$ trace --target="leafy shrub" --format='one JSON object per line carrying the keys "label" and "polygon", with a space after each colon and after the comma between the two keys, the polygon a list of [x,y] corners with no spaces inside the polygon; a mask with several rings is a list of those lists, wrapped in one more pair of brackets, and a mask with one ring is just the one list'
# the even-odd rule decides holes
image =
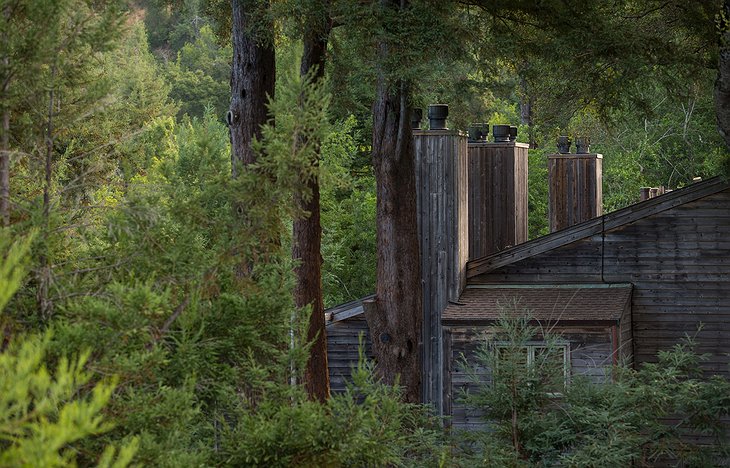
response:
{"label": "leafy shrub", "polygon": [[[548,397],[556,373],[548,360],[527,362],[521,349],[541,331],[528,325],[528,319],[502,318],[499,323],[502,333],[482,343],[469,366],[481,366],[491,370],[489,382],[483,382],[474,371],[473,378],[479,385],[478,391],[461,396],[467,404],[485,413],[485,430],[460,433],[459,454],[464,461],[492,466],[623,466],[673,462],[690,466],[709,466],[729,457],[726,420],[730,412],[730,382],[722,377],[703,378],[699,365],[704,357],[695,353],[693,340],[688,338],[671,349],[659,352],[656,363],[647,363],[637,370],[621,366],[613,368],[613,380],[599,384],[574,376],[560,398]],[[495,354],[495,341],[511,343]]]}

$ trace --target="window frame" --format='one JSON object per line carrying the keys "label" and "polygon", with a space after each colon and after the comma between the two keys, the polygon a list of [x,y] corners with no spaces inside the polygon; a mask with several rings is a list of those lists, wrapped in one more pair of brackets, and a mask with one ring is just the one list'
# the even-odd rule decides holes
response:
{"label": "window frame", "polygon": [[[533,365],[535,358],[535,350],[540,348],[551,349],[561,349],[563,354],[563,361],[564,387],[567,387],[570,383],[572,371],[571,366],[571,349],[570,342],[561,340],[554,342],[539,341],[529,341],[519,345],[505,341],[501,341],[494,343],[494,348],[496,355],[495,363],[499,364],[499,350],[516,346],[527,349],[527,366]],[[547,392],[546,395],[550,397],[563,397],[563,392]]]}

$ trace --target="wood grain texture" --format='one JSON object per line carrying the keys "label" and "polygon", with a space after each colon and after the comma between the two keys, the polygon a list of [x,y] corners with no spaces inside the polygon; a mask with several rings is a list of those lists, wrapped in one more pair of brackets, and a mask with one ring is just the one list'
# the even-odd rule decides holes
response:
{"label": "wood grain texture", "polygon": [[500,251],[527,241],[528,229],[528,206],[527,191],[528,169],[528,145],[521,143],[470,143],[469,148],[469,258],[474,259]]}
{"label": "wood grain texture", "polygon": [[[631,282],[634,286],[632,301],[632,328],[620,330],[623,341],[630,339],[633,344],[633,357],[636,364],[655,361],[657,352],[668,349],[687,335],[695,336],[699,351],[711,355],[702,365],[707,372],[728,376],[730,345],[730,262],[730,189],[714,185],[714,193],[706,193],[714,184],[695,187],[690,187],[651,199],[623,210],[622,214],[613,213],[605,216],[605,231],[499,267],[471,279],[469,283],[532,282]],[[669,201],[664,198],[674,196],[681,200],[691,199],[687,193],[679,193],[689,189],[691,193],[703,195],[692,200],[661,210]],[[642,212],[643,216],[626,223],[618,221]]]}
{"label": "wood grain texture", "polygon": [[[483,429],[485,421],[483,413],[476,409],[467,407],[460,398],[464,392],[474,393],[481,384],[490,384],[490,369],[480,365],[475,358],[478,347],[484,343],[485,335],[489,335],[497,330],[493,327],[485,326],[483,327],[446,327],[444,336],[445,348],[450,351],[446,357],[449,366],[446,383],[449,397],[444,401],[448,403],[447,409],[452,427],[456,429]],[[613,364],[613,354],[617,348],[612,339],[612,331],[610,326],[592,326],[568,327],[555,327],[552,331],[560,336],[561,340],[569,344],[570,362],[570,377],[581,376],[595,383],[604,382],[611,377],[611,368]],[[480,381],[476,383],[470,376],[468,367]]]}
{"label": "wood grain texture", "polygon": [[[706,201],[707,205],[700,209],[692,206],[692,202],[726,189],[729,185],[722,178],[716,177],[630,206],[584,222],[566,229],[552,233],[498,253],[470,261],[467,267],[467,277],[470,278],[539,254],[553,250],[604,232],[609,233],[612,229],[632,223],[671,209],[683,210],[682,206],[690,206],[694,217],[709,216],[713,218],[728,208],[720,201]],[[651,235],[647,230],[646,235]]]}
{"label": "wood grain texture", "polygon": [[[360,348],[362,344],[365,357],[370,360],[374,359],[369,330],[363,315],[360,315],[336,322],[332,322],[327,325],[327,358],[330,380],[330,392],[335,393],[345,392],[347,384],[352,382],[352,371],[358,365]],[[362,335],[362,343],[360,339]]]}
{"label": "wood grain texture", "polygon": [[453,131],[415,131],[414,138],[418,217],[423,293],[423,335],[422,339],[423,359],[423,401],[432,402],[439,413],[443,405],[443,350],[441,320],[442,312],[450,301],[457,301],[466,281],[466,263],[468,259],[468,198],[467,185],[468,164],[466,135]]}
{"label": "wood grain texture", "polygon": [[566,228],[602,215],[602,154],[554,154],[548,156],[549,196],[549,221],[551,233]]}

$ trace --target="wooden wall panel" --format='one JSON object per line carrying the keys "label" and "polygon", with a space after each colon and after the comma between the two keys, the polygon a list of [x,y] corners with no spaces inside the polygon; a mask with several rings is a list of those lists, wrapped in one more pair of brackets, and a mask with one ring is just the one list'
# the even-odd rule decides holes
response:
{"label": "wooden wall panel", "polygon": [[[483,428],[485,423],[484,414],[477,409],[467,407],[459,397],[464,392],[476,392],[480,384],[472,380],[462,357],[463,356],[481,382],[488,384],[490,380],[490,372],[488,368],[478,366],[475,360],[476,351],[484,339],[484,334],[494,330],[490,327],[448,327],[445,331],[445,340],[450,353],[446,357],[450,367],[447,391],[451,394],[450,405],[446,413],[451,415],[451,423],[454,428],[463,429]],[[605,381],[610,378],[613,361],[614,344],[612,340],[611,327],[597,326],[593,327],[583,326],[575,327],[563,326],[554,328],[553,331],[570,344],[571,378],[581,376],[597,383]]]}
{"label": "wooden wall panel", "polygon": [[469,193],[469,259],[479,258],[527,241],[528,231],[528,200],[527,196],[528,166],[528,144],[514,143],[469,143]]}
{"label": "wooden wall panel", "polygon": [[554,154],[548,156],[549,218],[550,232],[558,231],[602,215],[602,155],[593,153],[591,154]]}
{"label": "wooden wall panel", "polygon": [[363,343],[365,347],[365,355],[369,360],[374,358],[371,347],[370,335],[364,315],[360,315],[327,325],[328,366],[330,377],[330,387],[332,393],[340,393],[345,391],[347,382],[351,382],[352,368],[358,364],[359,356],[360,334],[363,333]]}
{"label": "wooden wall panel", "polygon": [[700,352],[710,352],[711,358],[702,364],[708,372],[729,376],[728,368],[730,349],[730,189],[641,218],[630,224],[607,230],[603,235],[599,234],[472,278],[472,283],[522,282],[589,282],[593,281],[633,283],[632,309],[634,362],[638,364],[655,360],[658,351],[669,349],[687,334],[696,336]]}
{"label": "wooden wall panel", "polygon": [[468,194],[467,190],[468,176],[467,141],[465,134],[452,131],[416,131],[414,137],[418,215],[423,292],[423,306],[424,310],[422,348],[423,373],[422,377],[423,400],[434,404],[439,412],[443,406],[443,352],[441,314],[449,301],[457,301],[466,283],[466,263],[468,259]]}

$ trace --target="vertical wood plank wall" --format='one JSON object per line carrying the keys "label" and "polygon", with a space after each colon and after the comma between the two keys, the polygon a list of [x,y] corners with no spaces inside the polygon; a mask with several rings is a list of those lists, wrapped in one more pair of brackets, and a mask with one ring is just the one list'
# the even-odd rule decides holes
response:
{"label": "vertical wood plank wall", "polygon": [[710,373],[729,376],[730,326],[730,188],[721,192],[642,218],[630,224],[606,231],[604,236],[599,234],[472,278],[469,283],[584,282],[588,281],[627,282],[634,284],[632,299],[632,319],[633,357],[636,364],[655,361],[657,352],[668,349],[689,334],[694,335],[701,323],[703,328],[696,335],[698,353],[709,353],[710,357],[700,365]]}
{"label": "vertical wood plank wall", "polygon": [[602,215],[602,154],[591,154],[554,154],[548,156],[549,192],[549,223],[551,232],[563,229]]}
{"label": "vertical wood plank wall", "polygon": [[415,131],[414,137],[417,195],[424,310],[422,345],[423,371],[422,378],[422,401],[431,402],[440,414],[443,407],[443,351],[441,315],[449,301],[457,301],[466,282],[465,268],[468,257],[468,207],[467,179],[468,169],[466,136],[460,132],[446,131]]}
{"label": "vertical wood plank wall", "polygon": [[[478,364],[476,358],[477,350],[485,341],[485,336],[492,335],[496,329],[486,326],[477,327],[446,327],[444,338],[447,342],[446,347],[450,352],[446,357],[449,367],[445,400],[449,404],[448,409],[451,420],[452,427],[460,429],[483,429],[485,423],[484,412],[469,407],[460,399],[463,392],[476,392],[480,384],[472,380],[473,375],[486,385],[490,382],[491,374],[489,368]],[[573,327],[554,327],[552,331],[560,335],[561,339],[569,343],[571,376],[582,376],[592,382],[601,383],[610,380],[614,348],[610,326],[585,326]]]}
{"label": "vertical wood plank wall", "polygon": [[527,241],[528,237],[528,144],[511,142],[512,143],[469,143],[469,259],[479,258]]}

